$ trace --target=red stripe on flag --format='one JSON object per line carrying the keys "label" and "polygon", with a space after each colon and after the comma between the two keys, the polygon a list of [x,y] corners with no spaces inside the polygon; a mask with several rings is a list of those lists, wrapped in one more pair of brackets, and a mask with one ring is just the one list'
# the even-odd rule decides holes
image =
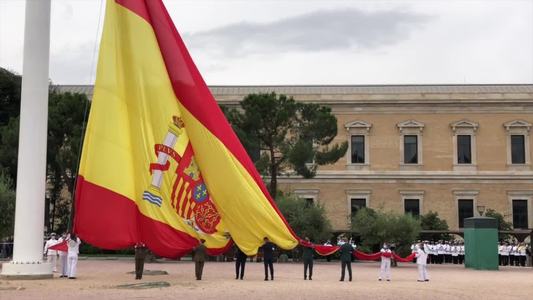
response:
{"label": "red stripe on flag", "polygon": [[[175,229],[167,224],[152,219],[140,213],[135,202],[119,194],[85,180],[82,176],[78,176],[76,199],[76,212],[74,222],[75,226],[74,230],[83,241],[100,248],[113,250],[122,249],[133,246],[137,242],[144,242],[152,252],[160,256],[170,258],[180,257],[190,252],[198,242],[196,238]],[[208,248],[208,253],[213,256],[225,253],[232,244],[230,240],[223,248]],[[80,197],[84,197],[84,201],[79,201]]]}

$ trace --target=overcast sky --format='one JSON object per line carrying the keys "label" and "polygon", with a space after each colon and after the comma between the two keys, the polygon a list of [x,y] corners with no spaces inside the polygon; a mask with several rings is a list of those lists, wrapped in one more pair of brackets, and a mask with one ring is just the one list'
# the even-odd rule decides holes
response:
{"label": "overcast sky", "polygon": [[[533,83],[533,0],[488,0],[348,1],[280,1],[199,1],[183,1],[165,0],[165,4],[206,82],[211,85],[320,84],[394,84]],[[52,0],[50,79],[56,84],[92,84],[94,80],[98,46],[104,15],[104,0]],[[25,0],[0,0],[0,66],[21,73]]]}

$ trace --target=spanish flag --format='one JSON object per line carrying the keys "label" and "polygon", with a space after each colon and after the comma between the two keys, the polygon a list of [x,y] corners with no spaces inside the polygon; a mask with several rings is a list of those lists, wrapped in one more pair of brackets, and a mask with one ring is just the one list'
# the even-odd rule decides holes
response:
{"label": "spanish flag", "polygon": [[84,141],[76,191],[74,231],[86,242],[105,249],[120,249],[142,242],[158,255],[171,258],[181,257],[204,239],[211,255],[223,252],[234,242],[248,255],[254,255],[266,236],[281,248],[293,249],[299,241],[274,203],[255,168],[199,73],[161,0],[108,0],[91,110]]}

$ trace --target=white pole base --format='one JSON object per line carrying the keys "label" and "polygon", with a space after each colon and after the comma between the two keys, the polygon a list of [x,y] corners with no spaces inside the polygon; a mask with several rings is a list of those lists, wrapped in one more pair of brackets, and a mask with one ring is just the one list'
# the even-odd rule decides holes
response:
{"label": "white pole base", "polygon": [[31,263],[16,263],[12,261],[10,262],[2,264],[2,271],[0,275],[0,278],[4,279],[19,280],[46,279],[53,278],[52,265],[53,264],[45,262]]}

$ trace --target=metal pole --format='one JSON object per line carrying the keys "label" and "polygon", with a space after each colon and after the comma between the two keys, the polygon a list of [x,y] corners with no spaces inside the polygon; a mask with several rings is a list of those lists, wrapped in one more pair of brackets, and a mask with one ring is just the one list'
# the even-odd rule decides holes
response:
{"label": "metal pole", "polygon": [[27,0],[26,5],[23,64],[19,142],[16,200],[13,261],[4,263],[2,267],[2,276],[9,278],[31,279],[52,277],[52,269],[50,264],[43,262],[43,241],[46,177],[46,156],[48,105],[50,25],[50,16],[51,4],[50,0]]}

